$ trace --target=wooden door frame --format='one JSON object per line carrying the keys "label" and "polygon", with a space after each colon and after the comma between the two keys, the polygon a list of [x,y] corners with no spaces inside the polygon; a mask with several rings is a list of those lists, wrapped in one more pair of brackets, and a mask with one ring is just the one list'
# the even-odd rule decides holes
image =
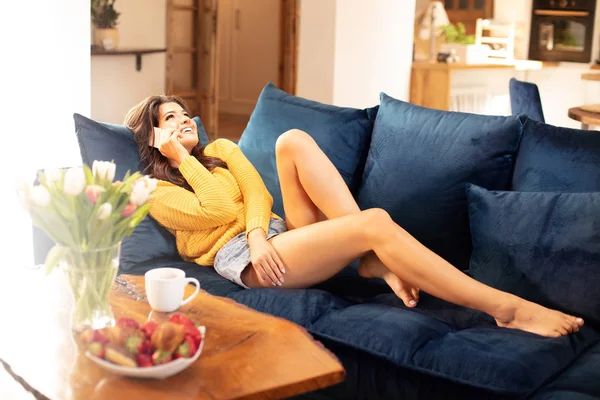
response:
{"label": "wooden door frame", "polygon": [[297,86],[297,66],[299,39],[299,27],[300,17],[299,4],[300,0],[281,0],[281,34],[280,67],[279,82],[280,88],[288,93],[295,95]]}

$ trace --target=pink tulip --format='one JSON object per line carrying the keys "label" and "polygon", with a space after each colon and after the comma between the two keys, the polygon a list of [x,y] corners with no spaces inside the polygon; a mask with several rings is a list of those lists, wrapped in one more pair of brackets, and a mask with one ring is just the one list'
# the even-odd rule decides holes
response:
{"label": "pink tulip", "polygon": [[102,186],[96,185],[89,185],[85,190],[87,196],[89,200],[93,205],[97,202],[98,198],[102,192],[106,191],[105,190]]}
{"label": "pink tulip", "polygon": [[124,208],[121,214],[121,216],[125,218],[131,216],[135,211],[137,207],[134,205],[130,203],[128,203]]}

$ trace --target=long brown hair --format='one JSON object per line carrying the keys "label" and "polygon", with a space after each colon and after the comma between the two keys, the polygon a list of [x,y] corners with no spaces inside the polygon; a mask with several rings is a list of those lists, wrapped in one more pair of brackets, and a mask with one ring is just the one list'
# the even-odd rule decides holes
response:
{"label": "long brown hair", "polygon": [[[160,114],[159,109],[162,104],[169,103],[177,103],[187,112],[189,111],[184,100],[175,96],[156,95],[148,97],[130,109],[126,115],[124,124],[134,132],[134,139],[138,149],[143,169],[143,173],[148,174],[155,178],[166,181],[187,189],[193,191],[191,187],[178,169],[171,166],[168,159],[157,149],[149,145],[150,135],[153,135],[154,127],[158,126]],[[192,149],[191,153],[200,163],[206,167],[209,171],[217,167],[227,168],[227,164],[219,158],[204,155],[204,148],[200,142]]]}

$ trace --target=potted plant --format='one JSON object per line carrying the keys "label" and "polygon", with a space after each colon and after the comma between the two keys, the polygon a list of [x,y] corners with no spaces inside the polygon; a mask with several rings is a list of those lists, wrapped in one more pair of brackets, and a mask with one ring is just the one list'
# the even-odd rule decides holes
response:
{"label": "potted plant", "polygon": [[118,39],[119,41],[117,26],[120,13],[115,10],[114,6],[115,0],[91,0],[91,16],[94,27],[94,44],[108,49],[118,47]]}
{"label": "potted plant", "polygon": [[485,45],[479,45],[475,44],[476,40],[474,35],[467,35],[465,25],[459,21],[456,25],[450,24],[442,28],[442,33],[445,38],[445,42],[441,47],[441,51],[448,52],[454,52],[454,55],[459,57],[459,61],[467,64],[480,63],[486,62],[489,54],[489,47]]}

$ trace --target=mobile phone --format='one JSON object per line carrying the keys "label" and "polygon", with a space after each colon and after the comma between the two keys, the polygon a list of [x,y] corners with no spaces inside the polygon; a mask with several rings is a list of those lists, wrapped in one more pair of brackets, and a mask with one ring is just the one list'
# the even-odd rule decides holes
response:
{"label": "mobile phone", "polygon": [[150,137],[149,141],[149,145],[158,149],[162,144],[163,143],[168,140],[169,136],[168,132],[162,128],[154,127],[154,134]]}

